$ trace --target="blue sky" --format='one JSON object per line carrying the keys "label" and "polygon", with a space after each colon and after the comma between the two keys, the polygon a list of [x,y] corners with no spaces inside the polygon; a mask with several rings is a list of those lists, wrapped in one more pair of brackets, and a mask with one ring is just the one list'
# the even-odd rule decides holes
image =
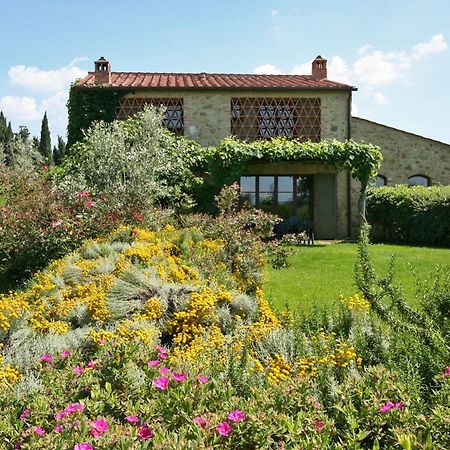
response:
{"label": "blue sky", "polygon": [[54,142],[57,134],[65,135],[67,116],[65,107],[69,83],[93,68],[93,61],[102,55],[110,59],[112,70],[131,71],[278,73],[310,73],[310,61],[319,54],[328,59],[329,78],[354,84],[360,89],[354,95],[354,108],[356,115],[450,143],[450,4],[449,0],[378,0],[354,1],[234,0],[222,1],[84,0],[0,0],[0,41],[2,45],[0,64],[0,108],[12,122],[15,131],[19,125],[27,125],[33,134],[38,135],[43,112],[47,111]]}

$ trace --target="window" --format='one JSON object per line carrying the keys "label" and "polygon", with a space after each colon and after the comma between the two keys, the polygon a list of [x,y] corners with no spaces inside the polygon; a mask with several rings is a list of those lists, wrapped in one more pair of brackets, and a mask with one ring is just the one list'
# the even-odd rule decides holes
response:
{"label": "window", "polygon": [[422,175],[415,175],[408,178],[408,185],[411,186],[426,186],[424,187],[430,186],[430,178],[426,176]]}
{"label": "window", "polygon": [[116,111],[116,118],[121,119],[125,119],[143,110],[144,106],[148,104],[155,106],[160,106],[166,108],[163,121],[164,126],[175,134],[181,136],[184,134],[183,98],[126,98],[120,99],[118,107]]}
{"label": "window", "polygon": [[369,182],[369,187],[382,187],[387,185],[387,180],[386,176],[378,174],[374,180],[370,183]]}
{"label": "window", "polygon": [[266,139],[278,136],[282,136],[290,138],[298,138],[304,140],[320,141],[321,113],[321,98],[231,98],[231,133],[240,139],[248,140]]}
{"label": "window", "polygon": [[241,204],[246,205],[253,206],[278,215],[283,218],[294,216],[312,220],[312,196],[313,176],[292,176],[284,175],[282,176],[244,176],[240,178]]}

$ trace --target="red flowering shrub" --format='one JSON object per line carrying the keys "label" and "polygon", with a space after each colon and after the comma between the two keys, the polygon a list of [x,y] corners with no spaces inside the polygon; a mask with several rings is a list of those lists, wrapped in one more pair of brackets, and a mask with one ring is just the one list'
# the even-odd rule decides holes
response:
{"label": "red flowering shrub", "polygon": [[108,206],[108,202],[101,199],[91,197],[89,192],[81,192],[74,198],[53,191],[51,183],[38,175],[29,173],[23,174],[2,168],[0,172],[0,289],[12,288],[24,280],[35,271],[41,269],[51,260],[60,257],[78,246],[86,239],[91,238],[107,233],[123,222],[139,222],[139,212],[132,208],[113,208]]}

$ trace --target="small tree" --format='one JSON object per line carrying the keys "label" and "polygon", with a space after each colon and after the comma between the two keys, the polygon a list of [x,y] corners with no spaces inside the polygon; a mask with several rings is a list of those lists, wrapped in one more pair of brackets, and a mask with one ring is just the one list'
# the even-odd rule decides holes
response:
{"label": "small tree", "polygon": [[53,151],[53,160],[55,165],[57,165],[61,164],[64,154],[65,156],[66,150],[66,144],[64,140],[61,136],[58,136],[58,142],[57,146],[54,146]]}
{"label": "small tree", "polygon": [[39,146],[39,151],[49,165],[53,163],[51,143],[50,131],[49,129],[47,116],[46,111],[42,121],[41,130],[41,134]]}

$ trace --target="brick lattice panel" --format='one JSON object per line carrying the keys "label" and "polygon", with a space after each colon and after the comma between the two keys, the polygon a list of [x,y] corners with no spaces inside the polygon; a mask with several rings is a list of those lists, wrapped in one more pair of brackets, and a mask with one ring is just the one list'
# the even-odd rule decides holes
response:
{"label": "brick lattice panel", "polygon": [[145,105],[161,106],[165,108],[164,118],[163,122],[165,127],[174,133],[174,134],[182,136],[184,132],[183,98],[125,98],[127,97],[121,99],[116,111],[116,119],[125,119],[143,110]]}
{"label": "brick lattice panel", "polygon": [[309,140],[319,143],[321,135],[321,98],[231,98],[231,126],[232,134],[241,139],[248,140],[265,139],[277,136],[282,136],[304,140]]}

